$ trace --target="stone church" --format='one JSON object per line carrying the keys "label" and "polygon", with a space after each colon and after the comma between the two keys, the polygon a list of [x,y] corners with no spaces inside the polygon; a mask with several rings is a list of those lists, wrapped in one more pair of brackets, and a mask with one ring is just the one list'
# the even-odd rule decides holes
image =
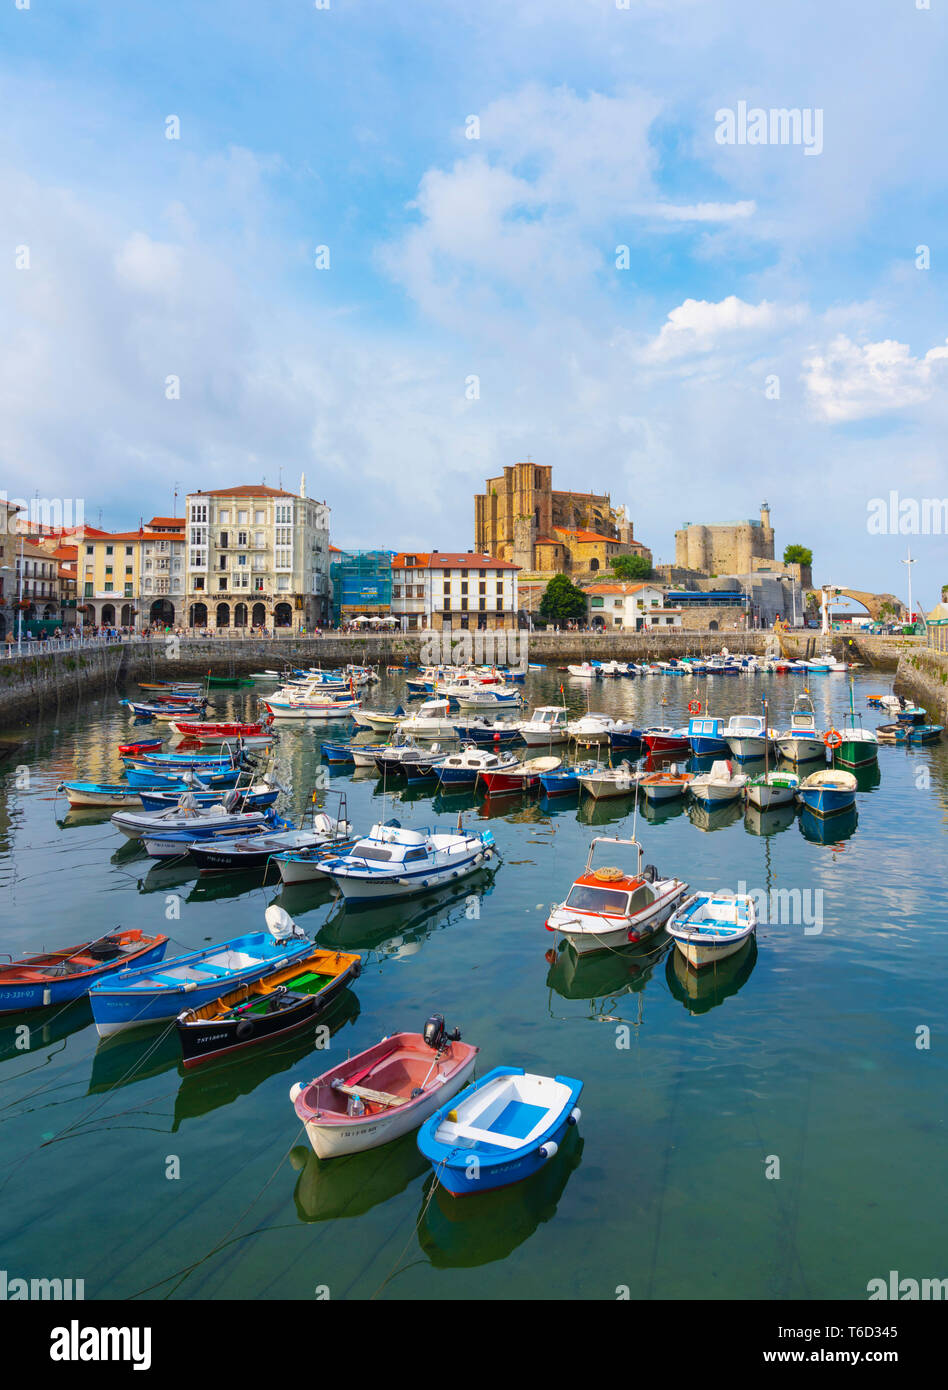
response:
{"label": "stone church", "polygon": [[475,495],[475,550],[517,564],[525,574],[567,573],[576,576],[605,570],[616,555],[641,554],[651,563],[651,552],[633,537],[633,528],[624,508],[613,508],[610,495],[556,490],[552,489],[552,466],[520,461],[504,468],[502,476],[487,479],[484,493]]}

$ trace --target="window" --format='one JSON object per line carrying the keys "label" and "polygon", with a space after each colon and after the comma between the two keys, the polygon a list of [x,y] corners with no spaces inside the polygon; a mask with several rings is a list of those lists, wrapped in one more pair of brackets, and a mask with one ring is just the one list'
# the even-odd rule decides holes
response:
{"label": "window", "polygon": [[227,591],[227,580],[226,576],[219,577],[219,591]]}
{"label": "window", "polygon": [[418,598],[424,598],[424,585],[419,585],[415,587],[415,596]]}
{"label": "window", "polygon": [[503,599],[499,597],[496,600],[496,611],[500,612],[503,611]]}
{"label": "window", "polygon": [[84,597],[89,598],[93,597],[93,584],[87,580],[84,584]]}
{"label": "window", "polygon": [[86,555],[90,556],[94,554],[94,547],[91,545],[86,545],[85,551]]}
{"label": "window", "polygon": [[481,597],[479,600],[479,610],[483,612],[486,608],[486,598]]}
{"label": "window", "polygon": [[264,577],[255,577],[253,583],[254,592],[264,592]]}
{"label": "window", "polygon": [[245,531],[238,531],[237,540],[237,545],[240,547],[246,547],[248,544],[248,533]]}
{"label": "window", "polygon": [[392,596],[395,598],[401,598],[401,585],[393,585],[392,592]]}
{"label": "window", "polygon": [[133,596],[132,591],[134,586],[130,583],[126,583],[124,586],[124,595],[129,598]]}
{"label": "window", "polygon": [[248,512],[245,510],[240,510],[237,514],[237,519],[238,525],[246,525],[248,521]]}
{"label": "window", "polygon": [[277,582],[276,586],[278,590],[285,591],[289,589],[289,575],[282,574],[277,577]]}
{"label": "window", "polygon": [[113,584],[110,580],[104,583],[104,590],[107,592],[113,592]]}
{"label": "window", "polygon": [[247,562],[247,558],[246,554],[241,554],[237,556],[237,562],[239,566],[245,566]]}
{"label": "window", "polygon": [[109,565],[105,567],[105,571],[106,575],[113,575],[113,566]]}
{"label": "window", "polygon": [[132,575],[133,569],[131,565],[126,565],[125,570],[125,575],[128,576]]}
{"label": "window", "polygon": [[230,517],[230,513],[229,509],[219,509],[219,516],[218,518],[220,523],[229,523]]}
{"label": "window", "polygon": [[229,545],[229,533],[223,530],[220,534],[219,546],[225,550]]}
{"label": "window", "polygon": [[203,576],[197,576],[194,581],[194,591],[203,591],[205,587],[205,580]]}
{"label": "window", "polygon": [[106,549],[106,555],[112,556],[114,548],[112,545],[107,545],[105,549]]}
{"label": "window", "polygon": [[264,510],[257,509],[254,513],[254,523],[257,525],[265,524],[266,515]]}
{"label": "window", "polygon": [[133,553],[133,549],[131,545],[127,545],[125,548],[125,553],[126,557],[130,557]]}
{"label": "window", "polygon": [[254,532],[254,546],[260,548],[264,547],[265,541],[264,533],[261,531]]}

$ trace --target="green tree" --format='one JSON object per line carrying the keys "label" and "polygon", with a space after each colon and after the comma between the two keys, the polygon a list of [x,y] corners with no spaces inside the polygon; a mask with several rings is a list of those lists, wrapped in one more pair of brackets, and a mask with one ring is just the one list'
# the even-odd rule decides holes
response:
{"label": "green tree", "polygon": [[635,554],[615,556],[610,563],[610,570],[621,580],[641,581],[651,578],[652,572],[651,566],[646,557]]}
{"label": "green tree", "polygon": [[565,574],[557,574],[548,582],[539,606],[539,615],[544,621],[556,623],[582,619],[586,616],[586,597],[583,591],[573,584]]}
{"label": "green tree", "polygon": [[801,565],[808,566],[812,566],[812,549],[800,545],[791,544],[786,546],[784,551],[783,560],[785,564],[797,563]]}

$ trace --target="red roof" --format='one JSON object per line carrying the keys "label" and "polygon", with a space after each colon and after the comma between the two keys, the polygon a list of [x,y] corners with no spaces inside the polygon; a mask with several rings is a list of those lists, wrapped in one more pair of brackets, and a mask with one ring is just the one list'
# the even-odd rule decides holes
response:
{"label": "red roof", "polygon": [[[391,565],[392,569],[407,568],[416,568],[423,569],[429,567],[429,552],[406,552],[397,554],[392,558]],[[409,556],[414,563],[408,564]]]}
{"label": "red roof", "polygon": [[298,498],[298,494],[279,489],[272,488],[260,483],[259,485],[243,485],[227,488],[201,490],[188,496],[239,497],[281,497]]}
{"label": "red roof", "polygon": [[465,552],[443,552],[437,551],[431,553],[429,568],[465,568],[519,571],[520,567],[506,561],[496,559],[490,556]]}
{"label": "red roof", "polygon": [[581,542],[586,543],[602,542],[610,544],[622,544],[616,538],[604,535],[587,530],[575,528],[556,527],[552,529],[562,534],[570,536]]}
{"label": "red roof", "polygon": [[149,522],[145,523],[146,528],[155,527],[181,529],[185,526],[185,518],[169,517],[153,517]]}

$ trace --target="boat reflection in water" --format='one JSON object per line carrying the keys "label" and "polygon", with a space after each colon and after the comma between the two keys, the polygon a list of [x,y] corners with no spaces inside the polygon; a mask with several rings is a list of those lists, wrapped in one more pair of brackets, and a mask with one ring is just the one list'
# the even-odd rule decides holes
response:
{"label": "boat reflection in water", "polygon": [[796,818],[798,808],[795,800],[785,804],[764,810],[748,803],[745,809],[745,828],[750,834],[766,837],[771,836],[789,828]]}
{"label": "boat reflection in water", "polygon": [[[130,1032],[124,1030],[100,1041],[94,1056],[88,1094],[101,1094],[153,1078],[176,1069],[181,1078],[175,1099],[172,1132],[176,1132],[185,1120],[198,1118],[253,1092],[263,1081],[293,1068],[315,1051],[316,1030],[324,1026],[332,1036],[359,1017],[360,1005],[357,996],[347,988],[315,1023],[269,1046],[263,1044],[251,1054],[238,1054],[205,1063],[198,1069],[184,1070],[176,1029],[158,1027]],[[316,1053],[317,1059],[325,1055],[322,1051]]]}
{"label": "boat reflection in water", "polygon": [[323,948],[343,951],[378,950],[385,954],[401,957],[415,953],[433,932],[470,918],[469,906],[471,897],[485,897],[493,891],[494,868],[482,867],[466,877],[462,884],[455,884],[407,898],[366,905],[340,902],[318,931],[316,941]]}
{"label": "boat reflection in water", "polygon": [[710,832],[725,829],[742,818],[742,801],[738,798],[719,806],[709,808],[692,800],[687,806],[687,814],[693,826],[701,831]]}
{"label": "boat reflection in water", "polygon": [[881,772],[877,760],[859,767],[847,769],[856,777],[857,791],[866,792],[876,789],[881,783]]}
{"label": "boat reflection in water", "polygon": [[640,949],[630,947],[622,950],[579,954],[567,940],[560,941],[559,948],[550,948],[545,957],[550,965],[546,982],[548,988],[566,1000],[603,1001],[603,1010],[594,1010],[589,1016],[597,1017],[604,1011],[611,1013],[613,1004],[623,995],[643,991],[663,953],[663,948],[672,945],[667,938],[657,950],[655,938],[650,938]]}
{"label": "boat reflection in water", "polygon": [[587,795],[580,800],[576,813],[576,818],[579,823],[592,826],[598,826],[616,824],[627,820],[633,809],[633,798],[635,794],[634,790],[620,797],[594,798]]}
{"label": "boat reflection in water", "polygon": [[675,948],[669,953],[666,963],[666,980],[671,994],[693,1015],[706,1013],[739,991],[751,974],[757,961],[757,939],[751,936],[738,953],[700,971],[690,968],[683,954]]}
{"label": "boat reflection in water", "polygon": [[813,843],[830,846],[840,845],[854,835],[858,822],[858,812],[854,805],[827,817],[816,816],[810,809],[805,807],[801,809],[799,823],[800,829],[805,838]]}
{"label": "boat reflection in water", "polygon": [[554,1158],[527,1179],[507,1187],[466,1197],[454,1197],[439,1184],[431,1197],[433,1175],[425,1182],[418,1234],[419,1244],[433,1266],[441,1268],[478,1266],[504,1259],[533,1235],[539,1225],[553,1219],[570,1176],[581,1164],[583,1141],[576,1126],[569,1126]]}
{"label": "boat reflection in water", "polygon": [[24,1012],[4,1014],[0,1019],[0,1061],[36,1054],[41,1049],[56,1045],[93,1022],[88,996],[82,996],[65,1005],[52,1005]]}
{"label": "boat reflection in water", "polygon": [[299,1173],[294,1192],[297,1213],[301,1221],[314,1222],[361,1216],[372,1208],[398,1195],[431,1168],[417,1147],[417,1133],[412,1132],[389,1144],[328,1160],[320,1160],[309,1145],[298,1145],[292,1149],[289,1158],[292,1167]]}

